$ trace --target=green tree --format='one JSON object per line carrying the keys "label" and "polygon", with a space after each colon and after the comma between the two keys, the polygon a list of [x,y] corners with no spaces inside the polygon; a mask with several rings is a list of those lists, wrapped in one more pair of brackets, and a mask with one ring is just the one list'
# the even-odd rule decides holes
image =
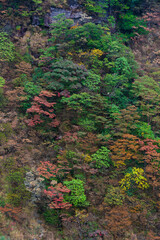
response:
{"label": "green tree", "polygon": [[160,122],[160,116],[159,118],[160,110],[159,106],[160,104],[160,87],[158,83],[152,78],[148,76],[142,76],[144,77],[137,78],[133,84],[133,92],[137,98],[138,99],[139,111],[142,118],[143,116],[143,121],[145,121],[152,126],[153,130],[157,130],[159,128]]}
{"label": "green tree", "polygon": [[96,74],[91,71],[88,73],[88,77],[83,81],[83,85],[87,87],[90,91],[97,92],[99,92],[100,88],[101,78],[100,76]]}
{"label": "green tree", "polygon": [[78,90],[82,88],[82,81],[84,81],[88,74],[86,69],[84,67],[84,69],[78,65],[73,63],[72,61],[66,60],[58,60],[57,62],[53,63],[52,64],[48,72],[45,72],[43,78],[43,85],[45,84],[47,88],[47,89],[56,90],[64,90],[66,89],[70,91],[71,92]]}
{"label": "green tree", "polygon": [[138,137],[139,137],[147,139],[155,139],[155,137],[154,133],[151,128],[151,125],[147,124],[149,123],[143,122],[138,123],[140,124],[136,124],[136,128],[137,126],[136,130]]}
{"label": "green tree", "polygon": [[109,168],[111,165],[112,164],[109,156],[110,150],[107,149],[109,148],[102,146],[96,153],[91,156],[92,157],[92,161],[96,163],[95,164],[96,168]]}
{"label": "green tree", "polygon": [[69,202],[75,206],[78,207],[82,207],[80,206],[84,207],[89,205],[88,204],[86,197],[84,188],[83,184],[84,184],[82,180],[77,179],[73,179],[70,181],[64,181],[64,185],[69,189],[71,190],[71,192],[68,196],[68,193],[65,197],[65,200]]}

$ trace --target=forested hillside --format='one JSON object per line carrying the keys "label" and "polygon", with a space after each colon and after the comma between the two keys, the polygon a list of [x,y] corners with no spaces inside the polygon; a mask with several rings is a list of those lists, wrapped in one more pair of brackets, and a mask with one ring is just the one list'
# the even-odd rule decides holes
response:
{"label": "forested hillside", "polygon": [[0,0],[0,240],[160,240],[160,48],[160,1],[151,0],[17,0]]}

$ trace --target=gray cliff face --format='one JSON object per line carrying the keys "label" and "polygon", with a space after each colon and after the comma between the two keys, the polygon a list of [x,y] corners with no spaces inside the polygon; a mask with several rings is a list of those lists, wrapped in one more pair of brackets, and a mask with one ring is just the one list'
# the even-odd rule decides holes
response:
{"label": "gray cliff face", "polygon": [[60,14],[64,14],[67,19],[73,19],[74,21],[75,26],[77,24],[83,24],[91,21],[92,19],[92,17],[87,15],[88,14],[84,13],[80,10],[76,9],[76,10],[72,8],[71,10],[67,10],[58,8],[53,8],[52,6],[51,11],[51,16],[50,14],[51,20],[52,22],[56,21],[55,18],[55,17]]}
{"label": "gray cliff face", "polygon": [[[74,25],[81,24],[79,25],[84,24],[91,21],[97,24],[104,22],[107,20],[107,16],[102,17],[98,17],[88,16],[84,11],[83,13],[83,8],[78,2],[78,0],[68,0],[67,3],[68,3],[68,7],[67,9],[58,7],[51,7],[50,9],[50,13],[46,13],[44,17],[44,25],[45,27],[49,27],[51,23],[55,22],[56,21],[56,17],[60,14],[64,14],[64,15],[67,19],[71,19],[74,21]],[[41,25],[40,24],[39,16],[36,16],[36,15],[32,17],[32,25],[37,26]]]}
{"label": "gray cliff face", "polygon": [[90,16],[86,14],[83,10],[82,4],[81,6],[78,1],[79,0],[67,0],[69,8],[67,9],[52,7],[51,8],[51,15],[50,13],[51,22],[57,21],[55,19],[56,16],[60,14],[64,14],[67,19],[73,19],[74,21],[74,25],[79,24],[84,24],[88,22],[93,22],[97,24],[99,24],[106,21],[107,19],[107,12],[103,17],[97,16]]}
{"label": "gray cliff face", "polygon": [[54,20],[54,19],[57,15],[61,14],[65,14],[66,19],[67,18],[70,18],[71,12],[70,10],[67,10],[59,8],[52,7],[51,10],[51,18],[53,22]]}

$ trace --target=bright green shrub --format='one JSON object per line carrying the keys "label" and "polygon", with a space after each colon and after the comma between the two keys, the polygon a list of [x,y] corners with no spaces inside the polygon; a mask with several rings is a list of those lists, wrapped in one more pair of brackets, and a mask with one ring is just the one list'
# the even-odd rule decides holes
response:
{"label": "bright green shrub", "polygon": [[92,161],[96,162],[95,163],[96,168],[109,168],[111,165],[111,161],[109,155],[110,152],[107,147],[102,146],[96,153],[91,156],[92,157]]}
{"label": "bright green shrub", "polygon": [[2,88],[3,87],[5,83],[5,79],[4,78],[0,76],[0,88]]}
{"label": "bright green shrub", "polygon": [[31,0],[37,5],[42,4],[43,1],[41,0]]}
{"label": "bright green shrub", "polygon": [[120,114],[120,110],[118,106],[114,104],[113,104],[111,105],[110,106],[109,112],[111,117],[111,118],[115,120],[116,118],[117,120],[118,116],[114,115],[118,113]]}
{"label": "bright green shrub", "polygon": [[88,202],[87,202],[84,188],[83,184],[84,184],[82,180],[77,179],[73,179],[70,181],[65,181],[63,182],[66,187],[71,190],[70,194],[65,196],[65,200],[69,202],[75,206],[77,207],[81,207],[81,206],[83,207],[88,206]]}
{"label": "bright green shrub", "polygon": [[137,129],[136,130],[138,136],[146,139],[155,139],[154,133],[153,132],[151,128],[151,125],[147,124],[149,123],[143,122],[138,123],[140,124],[136,124]]}
{"label": "bright green shrub", "polygon": [[86,50],[91,49],[95,49],[93,48],[100,49],[95,45],[97,45],[104,31],[103,30],[101,26],[102,25],[97,25],[91,22],[90,22],[80,26],[71,29],[67,32],[65,40],[70,43],[70,48],[73,48],[75,51],[81,49]]}
{"label": "bright green shrub", "polygon": [[102,94],[106,95],[110,95],[116,97],[118,92],[122,92],[123,89],[126,84],[127,84],[128,80],[124,75],[112,74],[106,74],[106,75],[103,80],[102,85]]}
{"label": "bright green shrub", "polygon": [[39,94],[41,91],[41,87],[37,85],[36,85],[32,82],[26,82],[24,85],[24,90],[27,94],[27,98],[29,99],[36,95],[40,95]]}
{"label": "bright green shrub", "polygon": [[122,205],[125,197],[124,196],[124,195],[119,187],[116,187],[110,186],[107,191],[107,194],[105,195],[104,202],[112,206],[115,205]]}
{"label": "bright green shrub", "polygon": [[23,83],[24,88],[24,92],[28,94],[26,96],[25,94],[26,101],[25,99],[22,103],[21,101],[21,110],[25,112],[26,112],[27,109],[31,107],[31,103],[34,96],[38,95],[41,91],[42,88],[41,87],[37,85],[32,82],[29,82],[27,81]]}
{"label": "bright green shrub", "polygon": [[115,62],[115,71],[117,74],[127,76],[129,78],[131,74],[131,69],[127,60],[125,57],[119,57],[121,58],[117,58]]}

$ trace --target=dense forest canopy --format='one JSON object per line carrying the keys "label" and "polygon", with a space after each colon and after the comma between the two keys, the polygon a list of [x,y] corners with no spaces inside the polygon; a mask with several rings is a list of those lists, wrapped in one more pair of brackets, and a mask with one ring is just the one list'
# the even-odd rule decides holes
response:
{"label": "dense forest canopy", "polygon": [[160,239],[160,109],[160,86],[159,82],[160,74],[160,52],[159,48],[160,38],[160,6],[159,1],[125,0],[28,0],[0,0],[0,175],[0,239],[7,240],[55,239],[70,240],[156,240]]}

